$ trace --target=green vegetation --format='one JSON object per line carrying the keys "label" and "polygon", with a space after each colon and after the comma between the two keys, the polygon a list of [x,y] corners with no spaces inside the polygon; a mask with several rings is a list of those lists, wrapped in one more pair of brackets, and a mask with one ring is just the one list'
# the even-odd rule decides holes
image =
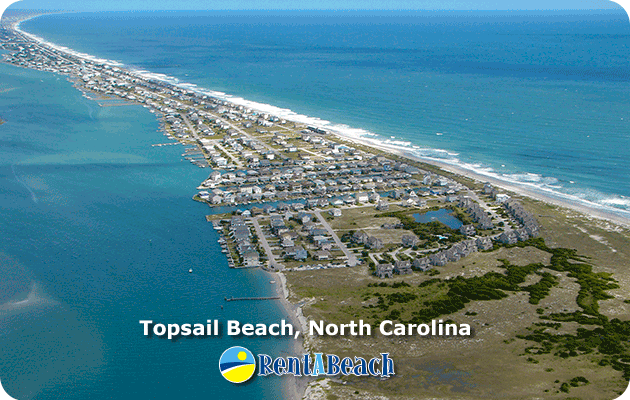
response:
{"label": "green vegetation", "polygon": [[[537,313],[544,322],[537,322],[527,329],[531,332],[516,337],[536,344],[525,349],[525,354],[529,355],[528,361],[534,363],[539,362],[533,356],[544,354],[552,354],[560,358],[574,357],[585,354],[596,355],[600,366],[610,366],[614,369],[623,372],[625,379],[630,379],[630,321],[610,320],[599,312],[598,302],[612,297],[605,291],[619,287],[608,273],[593,273],[592,266],[584,262],[585,258],[578,255],[575,250],[563,248],[548,248],[542,239],[531,239],[513,246],[532,246],[551,254],[550,265],[535,263],[524,266],[511,265],[507,260],[501,260],[503,272],[489,272],[481,276],[465,278],[461,276],[445,280],[437,278],[429,279],[414,287],[403,282],[391,284],[384,283],[374,283],[367,286],[370,290],[363,292],[363,300],[376,299],[376,303],[362,306],[372,312],[366,320],[371,320],[376,325],[385,319],[395,320],[405,324],[409,323],[418,324],[463,310],[473,301],[488,301],[504,299],[514,292],[528,292],[530,304],[539,304],[558,283],[558,278],[543,269],[564,273],[575,279],[580,286],[576,301],[581,310],[571,313],[552,313],[546,316],[542,308],[537,309]],[[575,334],[557,332],[564,322],[577,322],[580,326]],[[530,274],[540,275],[538,282],[527,286],[521,286]],[[568,388],[575,383],[583,383],[581,377],[566,384]],[[355,316],[360,310],[348,310]],[[382,293],[382,289],[387,289],[387,293]],[[476,315],[470,311],[466,315]]]}
{"label": "green vegetation", "polygon": [[426,240],[428,245],[438,241],[438,235],[447,237],[446,242],[451,243],[455,243],[464,240],[465,237],[457,230],[451,228],[438,221],[423,223],[417,222],[413,217],[409,211],[399,211],[397,212],[390,212],[376,215],[375,218],[382,218],[393,217],[399,219],[403,225],[403,229],[411,231],[421,240]]}
{"label": "green vegetation", "polygon": [[548,295],[552,287],[557,286],[558,282],[558,279],[549,273],[545,272],[539,275],[542,276],[539,282],[535,283],[522,289],[530,293],[530,297],[529,302],[532,304],[539,304],[540,301]]}
{"label": "green vegetation", "polygon": [[[366,298],[374,297],[378,299],[376,307],[368,305],[368,308],[379,308],[382,312],[391,311],[386,317],[376,312],[372,316],[376,325],[383,319],[395,319],[403,323],[413,323],[417,324],[430,321],[443,315],[451,314],[465,308],[467,304],[473,301],[501,300],[509,295],[505,292],[530,291],[530,301],[539,301],[550,291],[538,289],[542,285],[536,284],[523,288],[518,285],[523,283],[529,274],[535,273],[545,266],[538,263],[525,266],[514,266],[503,260],[504,273],[491,272],[479,277],[464,278],[459,276],[449,280],[443,280],[435,278],[420,283],[416,289],[403,282],[390,285],[386,283],[369,284],[368,287],[404,288],[404,292],[391,293],[386,295],[376,292]],[[409,303],[420,298],[413,305],[405,306],[405,312],[394,312],[389,308],[397,308],[397,304]],[[429,295],[437,292],[443,292],[441,296]]]}
{"label": "green vegetation", "polygon": [[462,209],[458,207],[453,206],[449,207],[449,208],[453,210],[453,216],[458,219],[465,225],[469,225],[474,223],[474,222],[470,216]]}
{"label": "green vegetation", "polygon": [[580,287],[576,301],[583,310],[570,313],[555,313],[540,318],[561,322],[575,322],[584,326],[597,326],[593,329],[578,328],[576,334],[551,334],[545,326],[537,329],[530,328],[533,333],[516,337],[538,343],[537,354],[551,353],[562,358],[575,357],[584,354],[598,353],[600,358],[599,365],[611,365],[613,369],[623,372],[624,379],[630,379],[630,345],[628,341],[630,334],[630,321],[621,321],[617,318],[610,320],[599,312],[598,301],[612,298],[605,290],[615,289],[619,287],[608,273],[594,273],[591,266],[583,262],[585,258],[576,254],[575,250],[561,248],[549,249],[541,238],[532,241],[535,246],[552,254],[550,269],[562,272],[568,272],[568,276],[576,279]]}
{"label": "green vegetation", "polygon": [[589,381],[585,378],[581,376],[577,376],[579,377],[572,378],[569,383],[570,386],[575,387],[576,387],[589,384]]}
{"label": "green vegetation", "polygon": [[586,385],[590,383],[585,377],[579,376],[574,378],[573,378],[568,382],[562,383],[559,390],[565,393],[569,393],[571,387],[577,387]]}

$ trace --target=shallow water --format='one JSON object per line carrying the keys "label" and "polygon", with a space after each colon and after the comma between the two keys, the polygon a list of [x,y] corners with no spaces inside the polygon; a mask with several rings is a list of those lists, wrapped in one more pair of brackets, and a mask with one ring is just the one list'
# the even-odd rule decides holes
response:
{"label": "shallow water", "polygon": [[[630,175],[626,173],[630,152],[628,104],[630,100],[630,63],[625,50],[630,44],[630,25],[622,9],[601,11],[515,12],[217,12],[126,13],[90,13],[47,16],[23,23],[24,29],[71,48],[151,72],[159,73],[212,90],[243,97],[280,114],[299,118],[286,109],[330,122],[346,134],[367,136],[414,149],[416,154],[443,159],[509,180],[525,182],[607,206],[630,210]],[[318,121],[313,118],[299,117],[307,121]]]}
{"label": "shallow water", "polygon": [[214,318],[271,323],[287,317],[276,302],[224,302],[224,296],[270,296],[275,289],[263,271],[230,270],[217,242],[218,236],[204,217],[211,210],[191,199],[208,172],[182,161],[179,146],[150,147],[165,140],[153,115],[140,106],[99,107],[58,76],[0,65],[0,82],[15,89],[0,94],[0,111],[7,122],[0,126],[0,379],[8,393],[18,399],[105,399],[115,395],[121,398],[191,398],[209,392],[220,398],[240,396],[282,397],[284,380],[270,378],[256,379],[237,391],[219,375],[218,358],[225,349],[237,344],[275,356],[292,351],[293,341],[277,339],[215,338],[170,340],[144,337],[139,320],[149,319],[167,323],[202,322]]}

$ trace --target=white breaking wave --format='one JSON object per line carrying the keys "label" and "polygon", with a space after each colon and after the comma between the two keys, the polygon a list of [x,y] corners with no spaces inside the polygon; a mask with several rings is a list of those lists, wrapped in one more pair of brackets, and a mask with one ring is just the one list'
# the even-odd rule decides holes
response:
{"label": "white breaking wave", "polygon": [[545,177],[541,175],[531,173],[509,174],[501,173],[496,171],[490,167],[486,167],[476,164],[464,163],[457,159],[447,159],[432,157],[422,157],[424,158],[449,164],[468,170],[477,174],[503,181],[509,183],[522,185],[541,192],[553,197],[567,200],[594,209],[607,211],[630,219],[630,200],[626,196],[606,194],[593,189],[570,189],[559,184],[559,179],[552,177]]}
{"label": "white breaking wave", "polygon": [[569,193],[556,177],[546,177],[539,174],[525,172],[521,173],[504,174],[496,171],[491,167],[475,163],[465,163],[458,158],[459,153],[443,149],[421,147],[409,141],[399,140],[393,136],[387,138],[364,129],[355,128],[342,124],[336,124],[326,120],[297,113],[289,109],[248,100],[240,97],[201,87],[192,83],[181,82],[178,78],[164,74],[152,72],[144,69],[129,67],[118,61],[100,58],[49,42],[37,36],[21,30],[18,22],[14,28],[34,40],[68,54],[81,58],[113,67],[123,67],[139,77],[160,81],[177,86],[181,88],[212,97],[251,109],[261,113],[267,113],[288,121],[309,125],[328,130],[340,136],[350,139],[360,139],[379,148],[386,148],[409,153],[427,161],[435,161],[444,162],[470,171],[485,176],[511,183],[523,184],[543,191],[552,196],[582,203],[584,206],[616,212],[621,211],[630,211],[630,200],[623,196],[606,194],[585,188],[582,192]]}
{"label": "white breaking wave", "polygon": [[613,205],[616,206],[620,206],[627,209],[630,209],[630,199],[624,196],[619,196],[621,197],[606,198],[602,199],[601,202],[607,204]]}

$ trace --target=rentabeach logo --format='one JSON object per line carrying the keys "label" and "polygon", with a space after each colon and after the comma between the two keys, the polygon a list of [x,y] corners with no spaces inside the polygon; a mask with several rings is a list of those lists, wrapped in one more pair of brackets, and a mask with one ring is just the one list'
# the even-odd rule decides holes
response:
{"label": "rentabeach logo", "polygon": [[224,378],[230,382],[238,384],[247,381],[254,375],[256,368],[256,362],[252,353],[246,348],[238,346],[234,346],[224,351],[219,360],[219,369]]}
{"label": "rentabeach logo", "polygon": [[346,357],[342,358],[334,354],[324,355],[323,353],[305,354],[299,357],[281,357],[273,358],[266,354],[257,354],[258,362],[256,362],[256,358],[247,348],[235,346],[224,351],[219,360],[219,370],[223,377],[230,382],[235,384],[247,382],[254,375],[258,363],[258,376],[264,377],[289,375],[298,377],[305,376],[347,376],[389,378],[394,375],[394,360],[390,358],[389,353],[381,353],[379,357],[375,357],[369,360],[362,357]]}

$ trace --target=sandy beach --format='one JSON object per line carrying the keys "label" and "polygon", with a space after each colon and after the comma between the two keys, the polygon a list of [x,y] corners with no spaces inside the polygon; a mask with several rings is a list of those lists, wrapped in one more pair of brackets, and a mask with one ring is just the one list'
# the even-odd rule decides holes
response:
{"label": "sandy beach", "polygon": [[[436,166],[446,171],[482,182],[487,182],[512,193],[576,211],[586,216],[604,220],[630,229],[630,212],[600,205],[577,197],[543,188],[526,182],[516,182],[481,173],[455,164],[433,158],[421,157],[415,155],[409,150],[404,147],[387,144],[378,139],[372,139],[362,136],[363,130],[359,129],[348,129],[348,132],[338,130],[328,121],[295,113],[290,110],[279,108],[272,105],[258,103],[220,92],[209,91],[164,75],[151,73],[147,71],[131,71],[143,77],[147,77],[175,84],[183,88],[215,97],[233,104],[247,106],[260,113],[269,113],[295,123],[305,123],[325,130],[342,139],[394,154],[424,163]],[[41,38],[20,29],[20,23],[35,18],[41,15],[33,15],[12,23],[15,30],[42,44],[87,61],[103,63],[125,69],[125,66],[115,61],[98,58],[92,55],[80,53],[71,49],[48,42]]]}
{"label": "sandy beach", "polygon": [[[290,302],[288,299],[289,294],[285,275],[281,272],[274,273],[268,272],[269,277],[275,279],[275,286],[277,295],[281,298],[280,302],[287,315],[291,317],[291,324],[301,330],[302,334],[300,338],[294,341],[294,348],[293,352],[297,355],[306,353],[303,338],[307,328],[306,321],[301,312],[301,307]],[[288,398],[303,398],[307,387],[311,383],[312,379],[305,377],[290,377],[285,377],[287,382],[286,393]]]}
{"label": "sandy beach", "polygon": [[511,182],[486,175],[449,163],[430,158],[418,157],[399,147],[378,143],[372,140],[347,136],[336,132],[330,131],[339,138],[361,145],[367,146],[378,150],[387,152],[416,161],[436,166],[447,172],[473,179],[479,182],[488,183],[517,195],[527,197],[553,205],[576,211],[586,216],[607,221],[625,228],[630,228],[630,217],[622,214],[629,214],[621,210],[617,211],[577,198],[572,199],[569,195],[557,193],[550,190],[545,190],[532,184],[521,182]]}
{"label": "sandy beach", "polygon": [[[312,123],[312,125],[325,129],[331,134],[343,140],[400,156],[408,159],[438,167],[445,171],[481,182],[487,182],[514,195],[526,197],[577,212],[588,218],[594,218],[606,221],[630,229],[630,213],[622,210],[615,210],[568,195],[555,192],[528,183],[511,181],[480,173],[455,164],[431,158],[420,157],[413,154],[411,149],[400,146],[388,145],[376,139],[358,136],[351,136],[335,130],[325,123],[320,124]],[[306,331],[306,324],[299,305],[293,304],[289,301],[289,294],[284,274],[268,272],[269,281],[275,280],[275,290],[280,297],[281,306],[290,317],[293,325],[300,328],[303,336]],[[303,377],[299,378],[292,377],[285,380],[286,385],[285,389],[288,398],[302,398],[311,379]],[[115,64],[89,55],[78,53],[64,47],[57,46],[19,29],[19,22],[15,22],[14,29],[41,43],[80,58],[87,60]],[[294,354],[305,354],[304,340],[301,338],[294,341]],[[282,115],[284,119],[298,123],[304,123],[303,116],[298,115],[294,118],[289,115]],[[200,91],[186,86],[182,82],[178,85],[193,90]],[[265,113],[269,110],[258,110]],[[246,103],[251,106],[255,103]]]}

